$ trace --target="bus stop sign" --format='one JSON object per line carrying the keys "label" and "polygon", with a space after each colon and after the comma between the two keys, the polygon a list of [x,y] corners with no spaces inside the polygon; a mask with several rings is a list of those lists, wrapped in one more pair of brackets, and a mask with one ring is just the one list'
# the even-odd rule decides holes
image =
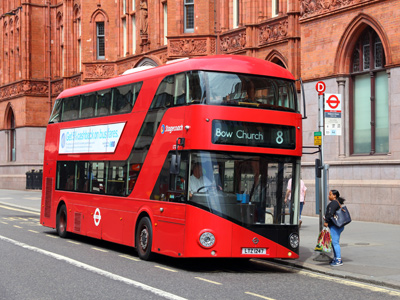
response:
{"label": "bus stop sign", "polygon": [[326,86],[324,82],[322,81],[318,81],[320,82],[317,82],[316,87],[316,91],[320,94],[318,95],[322,95],[324,92],[326,88]]}

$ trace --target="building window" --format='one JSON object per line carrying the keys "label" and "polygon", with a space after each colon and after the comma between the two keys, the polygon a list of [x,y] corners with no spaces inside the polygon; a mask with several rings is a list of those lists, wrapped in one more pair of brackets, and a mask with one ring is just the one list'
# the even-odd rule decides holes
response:
{"label": "building window", "polygon": [[184,0],[184,32],[189,33],[194,32],[194,0]]}
{"label": "building window", "polygon": [[351,150],[352,154],[381,154],[389,152],[389,113],[388,90],[388,77],[384,67],[385,63],[384,49],[381,40],[374,30],[367,28],[361,35],[357,42],[353,52],[351,69],[352,77],[352,93],[351,112],[352,116],[351,145]]}
{"label": "building window", "polygon": [[104,22],[98,22],[97,24],[96,22],[97,32],[97,59],[101,60],[104,59],[105,59],[105,33]]}
{"label": "building window", "polygon": [[239,0],[233,0],[233,28],[237,28],[239,25],[239,19],[240,11],[239,4]]}
{"label": "building window", "polygon": [[279,12],[279,0],[272,0],[272,17],[274,17],[278,16]]}
{"label": "building window", "polygon": [[163,21],[164,26],[163,30],[164,36],[164,45],[167,45],[167,31],[168,33],[167,29],[168,23],[167,6],[167,3],[164,3],[163,6],[163,19],[164,23]]}
{"label": "building window", "polygon": [[125,17],[122,21],[123,33],[123,56],[126,56],[128,51],[127,46],[128,48],[127,37],[128,39],[127,32],[127,24],[126,19]]}
{"label": "building window", "polygon": [[72,31],[73,36],[73,40],[74,58],[73,56],[74,64],[74,68],[72,72],[77,73],[81,72],[81,58],[82,58],[81,54],[82,50],[81,43],[81,32],[82,34],[81,25],[80,10],[78,6],[75,6],[74,11],[74,20],[73,33]]}
{"label": "building window", "polygon": [[64,45],[64,35],[63,20],[61,14],[58,14],[57,19],[57,29],[56,52],[57,50],[56,57],[56,62],[57,68],[56,73],[56,77],[62,77],[64,73],[64,59],[63,55],[64,55],[63,49]]}
{"label": "building window", "polygon": [[81,72],[82,53],[81,36],[81,19],[79,19],[77,20],[78,28],[78,37],[77,35],[78,41],[78,51],[77,55],[78,59],[78,72]]}
{"label": "building window", "polygon": [[11,161],[16,161],[16,138],[15,121],[14,114],[11,108],[12,107],[10,107],[8,115],[8,150],[8,160]]}
{"label": "building window", "polygon": [[132,54],[135,54],[136,52],[136,18],[134,14],[132,17]]}

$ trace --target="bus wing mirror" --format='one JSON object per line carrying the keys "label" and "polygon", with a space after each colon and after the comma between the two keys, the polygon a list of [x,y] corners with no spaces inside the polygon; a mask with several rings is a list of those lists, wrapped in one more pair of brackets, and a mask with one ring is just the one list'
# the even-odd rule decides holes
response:
{"label": "bus wing mirror", "polygon": [[176,149],[176,154],[173,154],[171,158],[170,173],[171,174],[178,175],[180,170],[181,156],[178,152],[178,148],[179,146],[184,147],[185,143],[185,139],[183,138],[177,138],[176,142],[176,146],[175,151]]}
{"label": "bus wing mirror", "polygon": [[170,170],[170,174],[177,175],[178,175],[180,171],[181,155],[179,154],[173,154],[171,158]]}
{"label": "bus wing mirror", "polygon": [[302,99],[303,107],[303,115],[302,119],[307,119],[306,110],[306,104],[305,97],[304,86],[303,82],[301,78],[299,78],[298,81],[300,82],[301,90]]}

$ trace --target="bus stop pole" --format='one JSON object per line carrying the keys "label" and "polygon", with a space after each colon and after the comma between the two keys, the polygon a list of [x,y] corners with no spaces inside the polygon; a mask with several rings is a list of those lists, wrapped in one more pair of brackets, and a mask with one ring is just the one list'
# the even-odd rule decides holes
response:
{"label": "bus stop pole", "polygon": [[[324,109],[324,95],[323,93],[319,93],[318,99],[319,109],[318,128],[321,133],[320,159],[320,167],[323,168],[324,166],[324,115],[323,117]],[[323,216],[325,212],[324,194],[325,192],[324,186],[325,178],[325,172],[321,172],[321,177],[319,181],[319,216],[319,231],[321,232],[323,228]]]}
{"label": "bus stop pole", "polygon": [[[318,128],[321,133],[320,159],[320,163],[318,167],[320,172],[321,176],[317,181],[319,185],[318,189],[319,197],[319,232],[321,232],[323,228],[324,221],[323,216],[325,215],[327,200],[327,169],[330,167],[324,163],[324,96],[323,92],[319,92],[318,100],[319,108]],[[319,253],[313,260],[322,262],[326,262],[330,261],[330,257],[325,253]]]}

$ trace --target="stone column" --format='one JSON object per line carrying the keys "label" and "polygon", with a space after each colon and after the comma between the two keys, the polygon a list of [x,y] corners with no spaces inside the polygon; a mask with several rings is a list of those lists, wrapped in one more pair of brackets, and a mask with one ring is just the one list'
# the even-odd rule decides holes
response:
{"label": "stone column", "polygon": [[341,110],[342,116],[342,134],[339,138],[339,157],[342,158],[346,157],[346,138],[348,135],[349,127],[346,121],[348,118],[346,117],[346,113],[348,110],[348,101],[346,101],[346,78],[344,77],[338,77],[337,79],[338,89],[338,93],[342,95],[342,103],[341,107],[342,111]]}

